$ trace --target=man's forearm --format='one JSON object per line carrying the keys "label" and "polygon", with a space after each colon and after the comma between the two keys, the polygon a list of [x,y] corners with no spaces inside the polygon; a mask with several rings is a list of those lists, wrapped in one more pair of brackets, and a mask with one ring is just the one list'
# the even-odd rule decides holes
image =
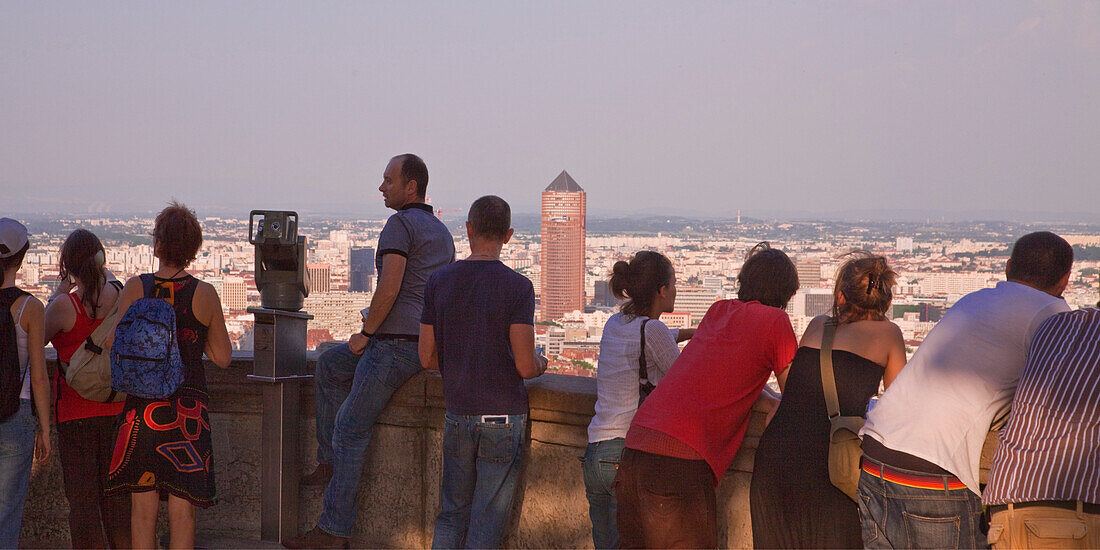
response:
{"label": "man's forearm", "polygon": [[398,289],[390,290],[381,286],[373,295],[370,305],[370,309],[367,317],[363,323],[363,331],[373,334],[382,325],[396,301],[398,293]]}

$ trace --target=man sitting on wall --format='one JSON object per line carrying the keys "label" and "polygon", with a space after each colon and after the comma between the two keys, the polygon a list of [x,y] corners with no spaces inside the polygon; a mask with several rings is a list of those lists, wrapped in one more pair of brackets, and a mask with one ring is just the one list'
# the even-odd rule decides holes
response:
{"label": "man sitting on wall", "polygon": [[319,465],[315,471],[301,480],[304,485],[327,485],[323,502],[324,508],[316,526],[304,535],[284,541],[286,548],[346,548],[357,513],[356,503],[366,450],[371,440],[374,423],[395,391],[421,370],[417,354],[418,325],[426,282],[431,274],[454,260],[454,243],[449,231],[425,202],[428,173],[424,162],[417,155],[405,154],[391,159],[384,172],[380,188],[386,206],[397,211],[387,221],[379,237],[376,261],[379,281],[361,331],[350,338],[348,343],[325,352],[319,357],[316,372],[316,415]]}

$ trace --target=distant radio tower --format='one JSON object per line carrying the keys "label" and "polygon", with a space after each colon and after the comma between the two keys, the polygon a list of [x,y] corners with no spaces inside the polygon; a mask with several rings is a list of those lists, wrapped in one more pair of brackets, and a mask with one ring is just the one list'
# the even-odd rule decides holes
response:
{"label": "distant radio tower", "polygon": [[737,214],[737,224],[740,225],[741,223],[741,213],[740,209],[738,209]]}

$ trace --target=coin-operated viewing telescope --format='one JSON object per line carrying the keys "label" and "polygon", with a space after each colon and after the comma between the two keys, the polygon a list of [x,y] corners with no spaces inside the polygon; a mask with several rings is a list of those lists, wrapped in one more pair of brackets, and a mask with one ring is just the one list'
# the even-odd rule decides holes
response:
{"label": "coin-operated viewing telescope", "polygon": [[255,246],[255,280],[261,296],[261,307],[251,307],[246,310],[255,315],[253,374],[248,378],[264,382],[263,393],[261,498],[261,540],[277,542],[296,534],[298,515],[298,435],[300,381],[308,378],[306,350],[307,323],[313,316],[301,310],[310,288],[306,266],[306,238],[298,235],[298,214],[292,211],[253,210],[250,214],[249,242]]}
{"label": "coin-operated viewing telescope", "polygon": [[250,214],[249,242],[255,246],[255,281],[260,291],[262,307],[287,311],[299,311],[309,291],[308,272],[306,268],[306,237],[298,235],[298,214],[292,211],[275,211],[253,210]]}

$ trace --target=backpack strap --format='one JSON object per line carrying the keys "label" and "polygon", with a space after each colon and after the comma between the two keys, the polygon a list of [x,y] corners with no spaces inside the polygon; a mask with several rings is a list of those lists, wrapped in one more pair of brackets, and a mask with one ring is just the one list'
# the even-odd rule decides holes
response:
{"label": "backpack strap", "polygon": [[820,350],[820,361],[822,385],[829,420],[840,416],[835,376],[832,359],[832,350],[837,324],[836,318],[828,318],[825,323]]}
{"label": "backpack strap", "polygon": [[651,320],[647,317],[642,320],[640,334],[641,332],[641,350],[639,356],[639,382],[642,387],[649,385],[646,355],[646,334],[645,330],[646,324]]}

